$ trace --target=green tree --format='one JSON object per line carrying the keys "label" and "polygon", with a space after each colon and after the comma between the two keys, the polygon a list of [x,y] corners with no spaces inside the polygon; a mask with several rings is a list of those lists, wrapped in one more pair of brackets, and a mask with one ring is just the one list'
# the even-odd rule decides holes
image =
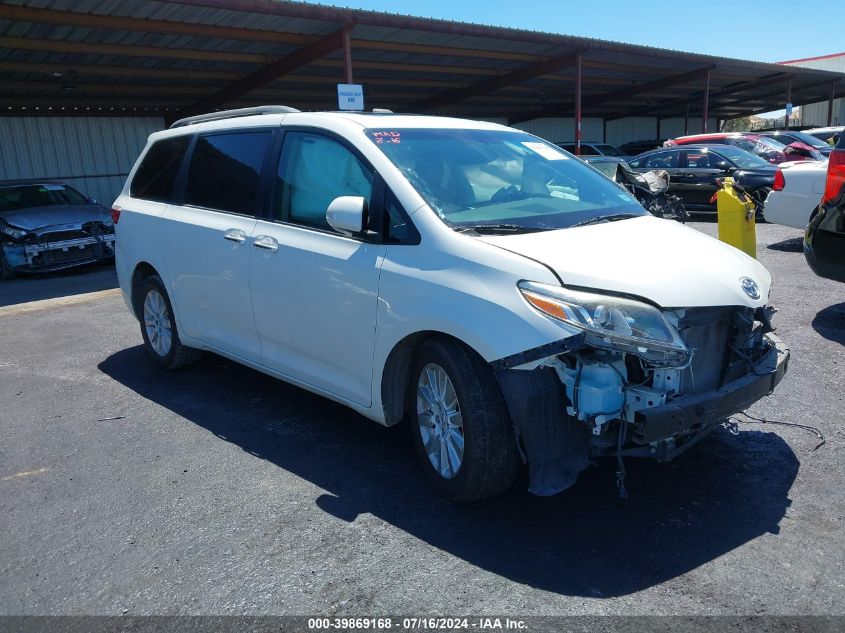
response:
{"label": "green tree", "polygon": [[727,120],[723,126],[722,131],[727,132],[742,132],[751,130],[751,117],[745,116],[747,117],[740,117]]}

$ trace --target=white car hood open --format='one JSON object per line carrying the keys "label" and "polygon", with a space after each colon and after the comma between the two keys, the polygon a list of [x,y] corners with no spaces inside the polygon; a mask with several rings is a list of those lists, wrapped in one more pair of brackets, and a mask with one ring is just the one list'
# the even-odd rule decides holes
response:
{"label": "white car hood open", "polygon": [[[674,221],[645,216],[636,218],[560,230],[512,235],[480,236],[481,240],[546,264],[554,270],[566,285],[625,293],[646,298],[665,308],[738,305],[757,307],[767,303],[772,277],[760,263],[737,249]],[[741,280],[746,276],[759,286],[760,297],[756,300],[745,293]]]}

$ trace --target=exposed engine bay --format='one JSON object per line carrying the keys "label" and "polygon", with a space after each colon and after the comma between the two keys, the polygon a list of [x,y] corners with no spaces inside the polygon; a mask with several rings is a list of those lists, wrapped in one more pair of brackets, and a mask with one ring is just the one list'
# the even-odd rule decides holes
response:
{"label": "exposed engine bay", "polygon": [[[497,371],[510,408],[523,454],[530,467],[531,491],[545,496],[566,489],[595,456],[628,457],[648,457],[668,462],[706,435],[727,418],[770,392],[785,373],[789,353],[772,333],[772,309],[730,306],[667,310],[662,313],[677,332],[686,350],[684,354],[632,348],[622,350],[594,336],[577,337],[563,352]],[[534,390],[542,404],[516,404],[529,390]],[[549,425],[560,428],[553,430],[536,428]],[[534,374],[531,380],[518,374]]]}

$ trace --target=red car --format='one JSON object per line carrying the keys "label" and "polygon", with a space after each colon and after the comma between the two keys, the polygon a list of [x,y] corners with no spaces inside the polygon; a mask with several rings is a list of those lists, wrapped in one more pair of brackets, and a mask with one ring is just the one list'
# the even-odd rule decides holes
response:
{"label": "red car", "polygon": [[777,164],[785,161],[806,160],[822,160],[823,156],[814,148],[804,142],[794,142],[786,145],[766,136],[749,133],[711,133],[685,136],[667,140],[663,145],[667,147],[690,144],[726,144],[733,145],[762,157],[770,163]]}

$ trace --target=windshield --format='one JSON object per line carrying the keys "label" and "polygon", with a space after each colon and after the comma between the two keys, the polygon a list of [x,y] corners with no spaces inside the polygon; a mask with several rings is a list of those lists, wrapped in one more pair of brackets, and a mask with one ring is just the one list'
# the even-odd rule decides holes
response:
{"label": "windshield", "polygon": [[771,169],[772,165],[761,157],[748,151],[729,145],[720,145],[718,148],[718,154],[720,154],[736,166],[742,169]]}
{"label": "windshield", "polygon": [[502,232],[547,230],[567,227],[597,218],[647,214],[634,197],[580,161],[551,144],[525,133],[513,131],[454,129],[371,129],[366,131],[374,142],[405,176],[420,195],[445,223],[455,229],[472,228],[490,230],[500,226]]}
{"label": "windshield", "polygon": [[0,188],[0,212],[6,211],[48,206],[58,206],[88,204],[87,200],[75,190],[59,184],[43,184],[41,185],[25,185]]}
{"label": "windshield", "polygon": [[609,156],[627,156],[627,154],[620,149],[614,146],[607,144],[598,144],[594,146],[604,155]]}
{"label": "windshield", "polygon": [[[815,148],[824,148],[828,147],[827,143],[809,134],[797,131],[789,131],[790,136]],[[784,142],[788,140],[784,136],[783,140]]]}
{"label": "windshield", "polygon": [[784,144],[767,137],[760,137],[752,138],[739,136],[741,137],[731,137],[729,143],[734,146],[755,154],[766,156],[775,153],[782,153],[786,146]]}

